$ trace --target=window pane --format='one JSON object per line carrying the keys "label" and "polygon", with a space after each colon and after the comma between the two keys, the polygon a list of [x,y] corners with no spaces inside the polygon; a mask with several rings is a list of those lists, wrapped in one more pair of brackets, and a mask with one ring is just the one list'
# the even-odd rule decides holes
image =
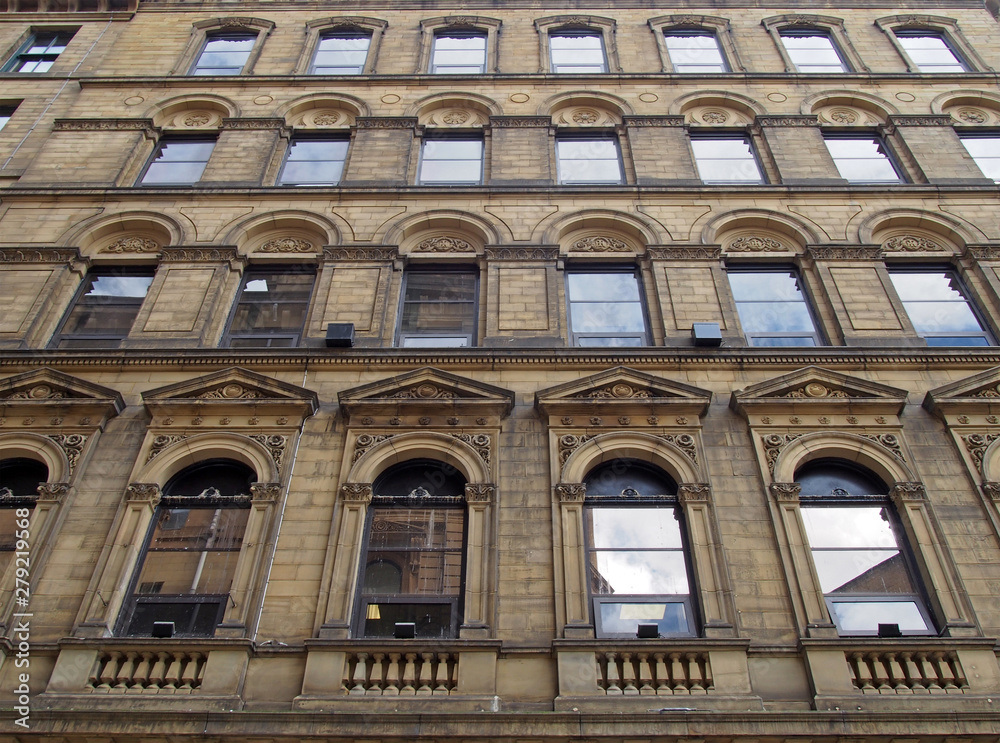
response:
{"label": "window pane", "polygon": [[762,183],[762,177],[751,145],[747,137],[692,137],[691,143],[700,178],[707,183],[724,183],[728,182],[747,183]]}
{"label": "window pane", "polygon": [[592,139],[580,138],[565,138],[556,141],[557,164],[560,183],[566,184],[579,183],[622,183],[622,172],[616,139],[606,137]]}
{"label": "window pane", "polygon": [[666,636],[671,635],[686,634],[690,632],[690,622],[685,604],[677,602],[651,603],[626,602],[620,603],[606,603],[599,603],[601,630],[603,634],[623,634],[635,637],[639,623],[657,623],[659,634]]}
{"label": "window pane", "polygon": [[483,143],[481,138],[429,138],[424,140],[421,152],[421,160],[419,182],[423,184],[441,183],[446,184],[480,184],[482,180]]}
{"label": "window pane", "polygon": [[203,50],[192,71],[192,75],[240,75],[249,57],[257,38],[256,34],[232,34],[212,36],[208,39]]}
{"label": "window pane", "polygon": [[987,178],[991,178],[996,182],[1000,182],[1000,136],[962,136],[961,141],[980,169]]}
{"label": "window pane", "polygon": [[293,140],[278,180],[279,185],[333,185],[339,183],[342,175],[349,142],[345,139],[318,140],[314,139]]}
{"label": "window pane", "polygon": [[809,73],[843,73],[848,71],[836,49],[831,38],[823,32],[802,32],[800,33],[782,33],[781,38],[789,57],[798,72]]}
{"label": "window pane", "polygon": [[912,601],[876,601],[858,602],[830,601],[832,608],[836,616],[839,629],[845,634],[858,633],[877,633],[879,624],[898,624],[901,632],[924,632],[932,629],[924,619],[916,602]]}
{"label": "window pane", "polygon": [[947,345],[943,338],[953,334],[967,334],[976,340],[955,343],[955,345],[989,345],[986,332],[964,294],[959,281],[951,272],[942,270],[923,272],[897,271],[889,272],[892,282],[917,333],[925,338],[942,337],[933,345]]}
{"label": "window pane", "polygon": [[673,508],[635,508],[595,507],[588,510],[588,526],[591,531],[593,547],[614,549],[647,547],[666,548],[682,548],[680,528]]}
{"label": "window pane", "polygon": [[100,336],[117,339],[127,336],[153,278],[151,274],[137,275],[92,274],[88,278],[84,293],[80,295],[64,321],[61,336]]}
{"label": "window pane", "polygon": [[473,33],[435,36],[430,73],[439,74],[455,73],[460,74],[477,74],[485,72],[486,62],[486,35]]}
{"label": "window pane", "polygon": [[594,551],[590,567],[592,574],[591,581],[594,593],[600,595],[660,595],[664,594],[675,595],[687,594],[689,589],[684,555],[682,551],[673,552],[665,551],[618,550],[614,551]]}
{"label": "window pane", "polygon": [[3,69],[7,71],[34,73],[41,73],[49,70],[54,62],[63,51],[75,32],[44,32],[34,34],[6,64]]}
{"label": "window pane", "polygon": [[897,182],[901,180],[886,152],[884,145],[879,138],[861,137],[826,137],[825,142],[841,176],[851,182],[867,183],[876,182]]}
{"label": "window pane", "polygon": [[941,36],[932,32],[914,32],[910,33],[900,32],[896,34],[897,41],[920,71],[926,73],[966,72],[966,68]]}
{"label": "window pane", "polygon": [[[767,346],[816,345],[818,340],[814,322],[805,298],[800,289],[797,275],[793,272],[770,271],[766,272],[744,271],[730,271],[729,278],[742,327],[752,345]],[[777,333],[794,334],[798,337],[787,337],[783,339],[770,335]]]}
{"label": "window pane", "polygon": [[229,332],[233,336],[239,335],[264,336],[278,334],[297,336],[302,331],[315,277],[310,273],[301,273],[277,271],[265,272],[256,271],[249,274],[235,309]]}
{"label": "window pane", "polygon": [[568,32],[561,32],[557,34],[551,34],[549,39],[551,56],[552,72],[557,73],[601,73],[606,72],[607,68],[602,38],[600,34],[583,32],[578,33]]}
{"label": "window pane", "polygon": [[148,167],[141,181],[142,184],[176,185],[192,184],[200,180],[215,145],[215,140],[166,140],[161,143],[157,154]]}
{"label": "window pane", "polygon": [[575,334],[608,334],[612,336],[628,334],[630,338],[602,338],[574,337],[574,344],[584,346],[628,346],[645,345],[645,329],[644,312],[640,296],[638,282],[634,272],[580,272],[567,274],[567,290],[571,331]]}
{"label": "window pane", "polygon": [[665,34],[665,39],[669,57],[674,71],[680,73],[723,73],[728,71],[717,40],[714,34],[699,32],[677,32]]}
{"label": "window pane", "polygon": [[341,75],[355,75],[363,72],[371,39],[369,35],[361,33],[344,33],[342,34],[324,35],[319,42],[310,72],[314,74]]}
{"label": "window pane", "polygon": [[471,273],[449,272],[411,272],[406,275],[402,311],[400,319],[400,334],[408,336],[418,335],[423,337],[423,341],[412,337],[400,338],[400,344],[407,347],[448,346],[464,346],[470,343],[475,334],[476,324],[477,276]]}
{"label": "window pane", "polygon": [[630,273],[569,273],[567,277],[570,301],[640,301],[639,289],[634,274]]}

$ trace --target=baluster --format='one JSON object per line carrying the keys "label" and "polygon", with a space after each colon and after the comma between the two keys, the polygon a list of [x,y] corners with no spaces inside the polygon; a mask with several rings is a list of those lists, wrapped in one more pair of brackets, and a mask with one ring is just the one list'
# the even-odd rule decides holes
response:
{"label": "baluster", "polygon": [[607,665],[607,684],[606,693],[609,695],[622,695],[623,693],[619,684],[620,680],[620,676],[618,666],[616,653],[612,652],[606,653]]}
{"label": "baluster", "polygon": [[188,655],[187,661],[184,665],[181,680],[180,690],[190,691],[194,689],[197,681],[199,665],[203,657],[201,653],[193,652]]}
{"label": "baluster", "polygon": [[432,694],[431,684],[433,673],[432,665],[433,657],[433,653],[420,653],[421,661],[419,676],[419,687],[417,690],[417,695],[423,696]]}
{"label": "baluster", "polygon": [[703,680],[703,686],[707,694],[709,690],[714,690],[714,682],[711,664],[711,657],[710,653],[706,653],[701,656],[701,664],[703,672],[702,676]]}
{"label": "baluster", "polygon": [[670,656],[671,663],[670,672],[673,690],[673,694],[685,694],[689,693],[685,671],[681,664],[681,653],[671,653]]}
{"label": "baluster", "polygon": [[164,683],[164,679],[167,671],[167,662],[169,657],[168,653],[162,651],[156,654],[156,660],[149,675],[148,686],[153,687],[158,689],[162,687]]}
{"label": "baluster", "polygon": [[133,651],[124,653],[124,657],[116,673],[116,682],[113,690],[123,693],[131,686],[137,654]]}
{"label": "baluster", "polygon": [[447,695],[450,693],[449,682],[449,663],[450,657],[448,653],[439,653],[437,660],[437,668],[433,693],[436,695]]}
{"label": "baluster", "polygon": [[686,654],[686,666],[688,673],[688,677],[691,681],[689,688],[691,693],[706,693],[704,678],[697,654],[693,653]]}
{"label": "baluster", "polygon": [[122,654],[118,651],[113,651],[107,655],[99,676],[99,688],[103,690],[109,691],[116,681],[118,668],[122,658]]}
{"label": "baluster", "polygon": [[952,664],[949,655],[943,652],[936,652],[934,655],[934,661],[939,670],[939,675],[942,685],[946,692],[949,692],[957,689],[955,669]]}
{"label": "baluster", "polygon": [[206,654],[200,656],[200,660],[196,672],[193,684],[193,688],[200,688],[205,674],[205,670],[207,666],[209,656]]}
{"label": "baluster", "polygon": [[873,680],[879,693],[882,693],[893,690],[889,683],[889,679],[884,657],[881,656],[877,653],[870,653],[868,657],[873,673]]}
{"label": "baluster", "polygon": [[172,657],[167,672],[164,677],[164,688],[175,690],[178,688],[181,676],[181,668],[185,654],[183,653],[175,653]]}
{"label": "baluster", "polygon": [[632,660],[632,653],[622,653],[622,678],[624,685],[623,691],[625,695],[638,695],[639,692],[635,684],[635,669]]}
{"label": "baluster", "polygon": [[370,683],[367,690],[367,694],[372,695],[382,695],[384,688],[383,680],[384,676],[384,653],[373,653],[373,662],[370,675]]}
{"label": "baluster", "polygon": [[416,676],[415,663],[416,657],[416,653],[408,653],[405,655],[406,661],[403,676],[404,687],[400,690],[400,695],[407,695],[412,696],[416,694],[415,686]]}
{"label": "baluster", "polygon": [[639,653],[638,656],[640,692],[641,695],[652,695],[656,693],[652,685],[652,670],[650,662],[650,657],[648,653]]}
{"label": "baluster", "polygon": [[905,682],[905,675],[895,653],[886,653],[885,658],[885,663],[892,688],[898,693],[908,693],[911,691]]}
{"label": "baluster", "polygon": [[365,682],[367,678],[367,653],[358,653],[352,681],[354,685],[350,689],[349,694],[354,695],[365,694]]}
{"label": "baluster", "polygon": [[859,652],[855,652],[850,654],[848,661],[854,675],[854,680],[855,686],[863,691],[868,690],[873,690],[872,675],[863,653]]}
{"label": "baluster", "polygon": [[386,673],[383,695],[391,695],[398,696],[400,692],[399,687],[400,667],[401,653],[390,653],[388,665]]}
{"label": "baluster", "polygon": [[900,654],[901,661],[900,663],[907,678],[910,690],[914,693],[926,693],[927,691],[919,669],[913,658],[913,653],[909,652],[904,652]]}
{"label": "baluster", "polygon": [[925,685],[929,693],[933,693],[943,691],[939,683],[939,679],[937,671],[928,653],[922,652],[916,653],[916,661]]}
{"label": "baluster", "polygon": [[655,673],[657,685],[656,690],[656,694],[669,694],[671,691],[668,683],[669,677],[665,661],[665,653],[655,653]]}

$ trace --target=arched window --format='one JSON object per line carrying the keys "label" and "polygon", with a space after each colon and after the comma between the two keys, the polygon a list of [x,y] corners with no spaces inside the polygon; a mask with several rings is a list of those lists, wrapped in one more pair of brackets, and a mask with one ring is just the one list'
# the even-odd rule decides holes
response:
{"label": "arched window", "polygon": [[690,574],[681,513],[677,503],[677,485],[668,475],[642,462],[617,458],[592,470],[586,478],[585,529],[587,544],[587,568],[596,633],[600,637],[636,637],[640,625],[656,624],[658,635],[669,636],[694,635],[696,626],[690,588]]}
{"label": "arched window", "polygon": [[37,498],[37,489],[39,484],[48,480],[48,468],[41,462],[27,458],[0,459],[0,576],[5,571],[10,562],[12,554],[16,551],[18,511],[25,509],[33,509]]}
{"label": "arched window", "polygon": [[840,460],[814,460],[796,471],[796,480],[801,486],[800,502],[802,517],[814,564],[832,619],[841,635],[864,635],[933,634],[934,630],[898,517],[888,497],[889,488],[868,470]]}
{"label": "arched window", "polygon": [[464,477],[451,466],[431,460],[412,460],[389,469],[374,482],[372,505],[369,510],[364,552],[361,561],[355,635],[367,637],[420,637],[455,638],[462,619],[465,533]]}
{"label": "arched window", "polygon": [[256,479],[254,472],[243,464],[229,460],[212,460],[188,467],[173,477],[165,486],[142,553],[119,624],[121,635],[146,636],[165,632],[167,626],[155,623],[173,623],[172,634],[179,636],[212,636],[225,612],[250,510],[250,486]]}

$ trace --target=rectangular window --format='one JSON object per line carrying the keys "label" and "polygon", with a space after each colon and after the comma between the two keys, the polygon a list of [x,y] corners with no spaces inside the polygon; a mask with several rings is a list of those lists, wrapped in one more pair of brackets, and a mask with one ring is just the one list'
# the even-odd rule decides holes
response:
{"label": "rectangular window", "polygon": [[483,74],[486,70],[486,57],[487,35],[479,32],[450,32],[435,35],[431,57],[430,70],[431,74]]}
{"label": "rectangular window", "polygon": [[0,106],[0,130],[2,130],[8,122],[16,109],[16,106]]}
{"label": "rectangular window", "polygon": [[590,347],[602,346],[609,347],[642,346],[647,345],[645,314],[637,271],[632,269],[613,271],[573,271],[566,274],[571,338],[573,346]]}
{"label": "rectangular window", "polygon": [[702,31],[693,30],[691,31],[669,31],[665,33],[665,40],[672,68],[675,73],[692,74],[727,73],[729,70],[721,51],[717,38],[714,34]]}
{"label": "rectangular window", "polygon": [[567,135],[559,137],[556,142],[556,153],[558,178],[559,184],[622,184],[623,174],[617,136],[610,135]]}
{"label": "rectangular window", "polygon": [[752,346],[818,346],[820,342],[808,304],[802,292],[796,272],[791,270],[756,271],[752,270],[731,270],[728,275],[742,328],[748,343]]}
{"label": "rectangular window", "polygon": [[347,137],[331,138],[303,137],[294,139],[289,147],[278,181],[278,185],[308,186],[335,185],[339,183],[342,177],[349,144]]}
{"label": "rectangular window", "polygon": [[961,134],[961,141],[980,169],[986,177],[1000,183],[1000,134],[996,133],[988,134]]}
{"label": "rectangular window", "polygon": [[941,34],[930,31],[914,30],[916,31],[895,31],[895,37],[910,59],[921,73],[960,73],[968,71],[966,66],[958,57]]}
{"label": "rectangular window", "polygon": [[32,35],[27,41],[4,66],[3,71],[8,72],[41,73],[48,71],[74,35],[75,31],[60,31],[58,32],[38,32]]}
{"label": "rectangular window", "polygon": [[700,136],[692,135],[691,144],[700,178],[704,183],[717,183],[758,184],[763,183],[763,177],[749,137],[745,135],[714,135]]}
{"label": "rectangular window", "polygon": [[258,36],[251,33],[231,33],[227,34],[213,34],[208,37],[203,48],[189,74],[199,76],[229,76],[240,75],[245,67]]}
{"label": "rectangular window", "polygon": [[360,32],[334,32],[321,34],[309,73],[316,75],[358,75],[363,73],[371,40],[371,35]]}
{"label": "rectangular window", "polygon": [[424,185],[480,185],[483,180],[483,138],[477,135],[463,136],[425,137],[422,144],[419,174],[419,184]]}
{"label": "rectangular window", "polygon": [[831,74],[846,73],[850,71],[842,58],[829,34],[820,30],[805,29],[803,30],[784,30],[780,32],[781,39],[787,53],[797,72],[817,74]]}
{"label": "rectangular window", "polygon": [[314,275],[311,269],[288,268],[256,269],[248,271],[244,277],[239,298],[236,305],[227,335],[227,345],[233,348],[256,347],[293,347],[298,345],[308,310],[314,282]]}
{"label": "rectangular window", "polygon": [[215,145],[215,138],[179,138],[175,139],[165,138],[161,142],[140,181],[144,185],[189,185],[199,181],[206,167]]}
{"label": "rectangular window", "polygon": [[957,276],[949,268],[919,270],[896,269],[890,271],[890,278],[916,332],[931,346],[991,346],[993,341],[978,318]]}
{"label": "rectangular window", "polygon": [[638,623],[657,624],[660,636],[692,635],[693,614],[691,606],[687,564],[680,526],[675,508],[653,507],[602,507],[585,508],[585,527],[588,547],[587,564],[590,592],[593,597],[596,629],[598,637],[618,636],[635,638]]}
{"label": "rectangular window", "polygon": [[608,69],[602,34],[584,31],[574,32],[568,30],[550,34],[549,39],[551,59],[551,71],[558,74],[575,73],[607,73]]}
{"label": "rectangular window", "polygon": [[903,180],[890,157],[884,143],[880,137],[871,135],[828,135],[824,137],[828,149],[841,177],[852,183],[897,183]]}
{"label": "rectangular window", "polygon": [[466,347],[474,345],[477,320],[477,309],[478,277],[472,271],[410,271],[405,274],[398,346],[403,347]]}
{"label": "rectangular window", "polygon": [[73,305],[64,320],[57,336],[56,347],[61,349],[84,348],[117,348],[130,331],[153,279],[153,270],[139,271],[121,269],[96,271],[88,275]]}

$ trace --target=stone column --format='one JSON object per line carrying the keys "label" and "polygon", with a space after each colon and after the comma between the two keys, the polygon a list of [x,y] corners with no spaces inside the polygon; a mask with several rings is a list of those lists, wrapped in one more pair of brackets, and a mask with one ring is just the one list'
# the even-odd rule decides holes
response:
{"label": "stone column", "polygon": [[[373,496],[371,483],[345,483],[341,488],[341,509],[332,547],[333,566],[325,611],[318,637],[330,639],[342,639],[348,637],[350,631],[351,617],[355,597],[359,563],[368,508]],[[322,607],[322,592],[320,598]]]}
{"label": "stone column", "polygon": [[586,539],[584,531],[583,504],[587,486],[582,483],[560,483],[555,486],[555,494],[560,506],[565,620],[564,636],[576,638],[592,638],[594,634],[590,614],[586,564]]}

